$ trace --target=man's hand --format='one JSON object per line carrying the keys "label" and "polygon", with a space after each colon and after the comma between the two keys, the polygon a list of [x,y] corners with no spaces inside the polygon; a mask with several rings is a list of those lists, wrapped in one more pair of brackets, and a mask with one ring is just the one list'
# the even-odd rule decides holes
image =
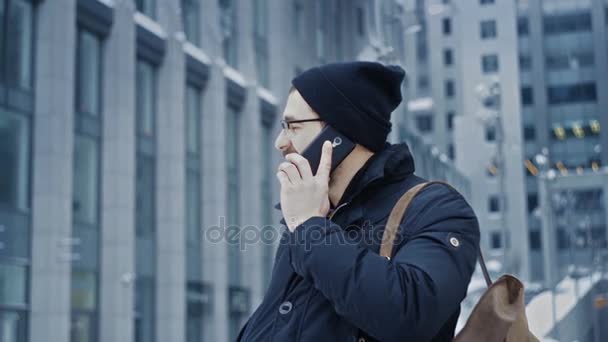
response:
{"label": "man's hand", "polygon": [[281,201],[281,209],[288,228],[291,232],[295,231],[296,227],[308,219],[315,216],[325,217],[328,213],[330,208],[330,204],[328,194],[329,178],[331,169],[332,147],[331,142],[325,141],[322,147],[322,153],[317,173],[313,176],[308,160],[296,153],[289,154],[285,157],[286,161],[280,164],[278,168],[277,177],[281,185],[280,199]]}

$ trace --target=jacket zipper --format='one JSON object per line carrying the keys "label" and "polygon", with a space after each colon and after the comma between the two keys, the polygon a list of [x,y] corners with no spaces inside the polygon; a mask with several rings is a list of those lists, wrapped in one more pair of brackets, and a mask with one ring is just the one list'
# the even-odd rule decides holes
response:
{"label": "jacket zipper", "polygon": [[331,220],[336,213],[342,208],[348,204],[350,203],[348,202],[346,202],[340,205],[335,209],[334,210],[327,218]]}

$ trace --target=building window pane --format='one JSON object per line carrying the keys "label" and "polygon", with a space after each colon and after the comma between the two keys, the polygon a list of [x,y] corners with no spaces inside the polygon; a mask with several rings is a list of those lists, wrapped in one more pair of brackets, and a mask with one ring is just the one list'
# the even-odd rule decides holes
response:
{"label": "building window pane", "polygon": [[452,31],[451,28],[451,22],[450,18],[444,18],[442,21],[442,30],[444,35],[450,35]]}
{"label": "building window pane", "polygon": [[482,72],[485,73],[493,73],[498,72],[499,66],[498,56],[494,54],[490,55],[486,55],[482,56]]}
{"label": "building window pane", "polygon": [[29,206],[29,147],[30,140],[29,135],[29,121],[26,117],[8,112],[0,109],[0,159],[2,162],[2,167],[0,167],[0,204],[13,208],[24,210]]}
{"label": "building window pane", "polygon": [[527,36],[529,33],[529,21],[527,17],[518,17],[517,22],[517,32],[519,36]]}
{"label": "building window pane", "polygon": [[538,194],[528,194],[527,199],[527,205],[528,213],[532,213],[538,206]]}
{"label": "building window pane", "polygon": [[70,334],[70,342],[90,342],[95,341],[96,334],[94,316],[90,314],[78,313],[73,313],[71,317]]}
{"label": "building window pane", "polygon": [[485,21],[481,21],[480,26],[480,35],[481,39],[487,39],[496,38],[497,34],[496,21],[494,20],[487,20]]}
{"label": "building window pane", "polygon": [[199,0],[182,0],[181,3],[182,4],[181,8],[183,25],[185,34],[188,41],[195,45],[200,46],[200,15]]}
{"label": "building window pane", "polygon": [[357,27],[357,31],[359,36],[364,36],[365,34],[365,16],[364,11],[362,7],[357,7],[356,12]]}
{"label": "building window pane", "polygon": [[294,35],[296,38],[300,38],[301,27],[302,17],[302,5],[298,2],[294,2],[293,7],[293,31]]}
{"label": "building window pane", "polygon": [[416,117],[416,124],[419,131],[423,133],[427,133],[432,131],[433,129],[433,117],[430,115],[420,115]]}
{"label": "building window pane", "polygon": [[454,125],[453,120],[454,122],[455,113],[453,112],[448,112],[447,115],[447,130],[449,131],[453,130]]}
{"label": "building window pane", "polygon": [[480,0],[480,4],[482,5],[493,4],[496,2],[493,0]]}
{"label": "building window pane", "polygon": [[491,142],[495,141],[496,139],[496,131],[495,127],[491,126],[487,126],[485,130],[485,135],[486,141]]}
{"label": "building window pane", "polygon": [[538,230],[532,230],[529,235],[530,245],[531,250],[540,250],[541,248],[541,232]]}
{"label": "building window pane", "polygon": [[236,27],[237,21],[235,4],[234,0],[219,0],[220,12],[220,20],[222,36],[223,55],[227,64],[237,69],[237,31]]}
{"label": "building window pane", "polygon": [[198,88],[188,85],[186,88],[186,99],[185,103],[186,115],[186,140],[188,153],[198,154],[200,150],[200,142],[201,136],[200,137],[201,126],[200,128],[201,120],[200,116],[201,104],[201,96],[200,91]]}
{"label": "building window pane", "polygon": [[449,144],[448,147],[448,157],[452,160],[456,159],[455,158],[455,149],[453,144]]}
{"label": "building window pane", "polygon": [[454,83],[452,80],[446,80],[444,84],[445,89],[445,96],[449,98],[454,97],[455,94]]}
{"label": "building window pane", "polygon": [[188,241],[192,244],[199,244],[201,241],[201,236],[200,232],[201,228],[201,222],[200,218],[201,206],[200,196],[201,192],[200,176],[197,172],[188,171],[186,177],[186,182],[187,186],[186,191],[186,207],[187,235]]}
{"label": "building window pane", "polygon": [[527,141],[534,141],[536,137],[535,134],[535,127],[533,126],[524,126],[524,140]]}
{"label": "building window pane", "polygon": [[491,235],[491,248],[493,249],[497,249],[502,247],[502,236],[500,232],[492,232]]}
{"label": "building window pane", "polygon": [[521,100],[523,105],[532,105],[533,103],[533,91],[532,87],[528,86],[525,86],[521,88]]}
{"label": "building window pane", "polygon": [[12,311],[0,310],[0,341],[5,342],[26,342],[26,331],[27,325],[24,313],[16,311]]}
{"label": "building window pane", "polygon": [[136,0],[136,10],[146,15],[151,18],[155,19],[156,17],[156,0]]}
{"label": "building window pane", "polygon": [[519,58],[519,66],[521,70],[530,70],[532,66],[532,61],[531,56],[525,55],[520,55]]}
{"label": "building window pane", "polygon": [[558,104],[587,102],[595,102],[597,97],[596,86],[592,81],[588,83],[584,83],[569,85],[565,85],[548,87],[547,90],[548,103],[551,105]]}
{"label": "building window pane", "polygon": [[95,272],[74,270],[72,270],[71,295],[71,305],[73,309],[91,311],[96,309],[97,278]]}
{"label": "building window pane", "polygon": [[4,32],[5,24],[5,16],[7,11],[6,6],[6,0],[0,0],[0,30],[1,28],[0,35],[0,82],[4,82],[4,75],[5,69],[4,71],[6,65],[4,61],[5,55],[5,36]]}
{"label": "building window pane", "polygon": [[137,131],[140,135],[149,136],[153,136],[155,131],[156,95],[156,80],[155,69],[150,63],[139,60],[137,62],[136,89],[136,102],[137,124]]}
{"label": "building window pane", "polygon": [[27,301],[26,287],[27,269],[23,266],[4,264],[0,264],[0,306],[8,306],[12,305],[19,306],[26,305]]}
{"label": "building window pane", "polygon": [[137,170],[136,189],[136,230],[138,236],[144,236],[152,234],[155,230],[155,173],[154,159],[155,158],[138,153],[136,165]]}
{"label": "building window pane", "polygon": [[500,211],[500,205],[499,196],[495,195],[491,196],[490,196],[488,200],[488,208],[490,213],[495,213]]}
{"label": "building window pane", "polygon": [[323,6],[325,0],[318,0],[315,2],[316,20],[316,49],[318,59],[323,59],[325,55],[325,12]]}
{"label": "building window pane", "polygon": [[73,198],[72,202],[73,212],[73,221],[78,222],[92,224],[98,223],[98,191],[99,149],[98,142],[94,139],[79,135],[75,136],[75,144],[73,160],[74,169],[73,170]]}
{"label": "building window pane", "polygon": [[449,66],[451,66],[453,63],[453,53],[451,49],[444,49],[443,53],[444,65]]}
{"label": "building window pane", "polygon": [[155,329],[155,292],[154,281],[148,277],[143,277],[139,276],[136,281],[135,296],[135,321],[134,328],[135,342],[153,342],[155,337],[154,333]]}
{"label": "building window pane", "polygon": [[6,55],[7,61],[10,61],[11,66],[5,69],[7,77],[8,84],[24,89],[31,90],[32,52],[32,3],[27,0],[11,0],[9,2],[7,22],[5,26],[7,31],[5,36],[7,48]]}
{"label": "building window pane", "polygon": [[591,13],[585,11],[585,12],[561,14],[547,15],[543,17],[543,25],[544,33],[548,35],[555,34],[560,34],[570,32],[578,32],[591,31],[592,27]]}
{"label": "building window pane", "polygon": [[100,111],[100,85],[101,79],[100,70],[101,62],[100,64],[101,43],[99,37],[85,30],[79,30],[77,44],[77,82],[76,86],[77,100],[77,112],[93,115],[97,115]]}
{"label": "building window pane", "polygon": [[[229,106],[226,118],[226,147],[228,191],[227,198],[227,219],[228,229],[231,233],[230,236],[238,238],[240,209],[240,169],[239,165],[240,155],[240,137],[239,112]],[[236,285],[240,284],[241,273],[240,253],[238,241],[229,240],[229,258],[228,262],[229,272],[228,278],[229,284]]]}

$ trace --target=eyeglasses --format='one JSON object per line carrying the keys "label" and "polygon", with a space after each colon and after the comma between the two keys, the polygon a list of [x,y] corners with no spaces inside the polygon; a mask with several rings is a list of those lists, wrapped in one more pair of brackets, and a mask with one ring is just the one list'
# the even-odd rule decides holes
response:
{"label": "eyeglasses", "polygon": [[296,120],[280,120],[281,126],[284,130],[289,130],[290,128],[289,124],[295,123],[314,122],[319,121],[323,121],[322,119],[318,118],[314,119],[310,119]]}

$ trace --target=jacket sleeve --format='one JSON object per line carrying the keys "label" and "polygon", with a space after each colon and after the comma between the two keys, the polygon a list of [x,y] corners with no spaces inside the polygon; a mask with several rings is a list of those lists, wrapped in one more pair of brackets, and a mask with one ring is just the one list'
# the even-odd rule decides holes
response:
{"label": "jacket sleeve", "polygon": [[389,260],[347,239],[344,232],[340,226],[323,217],[312,217],[294,231],[289,247],[292,266],[297,273],[313,282],[314,286],[331,302],[337,313],[371,336],[382,341],[425,341],[431,339],[452,314],[457,310],[466,293],[475,265],[479,243],[479,228],[474,212],[461,195],[445,185],[433,184],[424,189],[411,203],[405,218],[400,227],[399,241],[395,245],[396,254]]}

